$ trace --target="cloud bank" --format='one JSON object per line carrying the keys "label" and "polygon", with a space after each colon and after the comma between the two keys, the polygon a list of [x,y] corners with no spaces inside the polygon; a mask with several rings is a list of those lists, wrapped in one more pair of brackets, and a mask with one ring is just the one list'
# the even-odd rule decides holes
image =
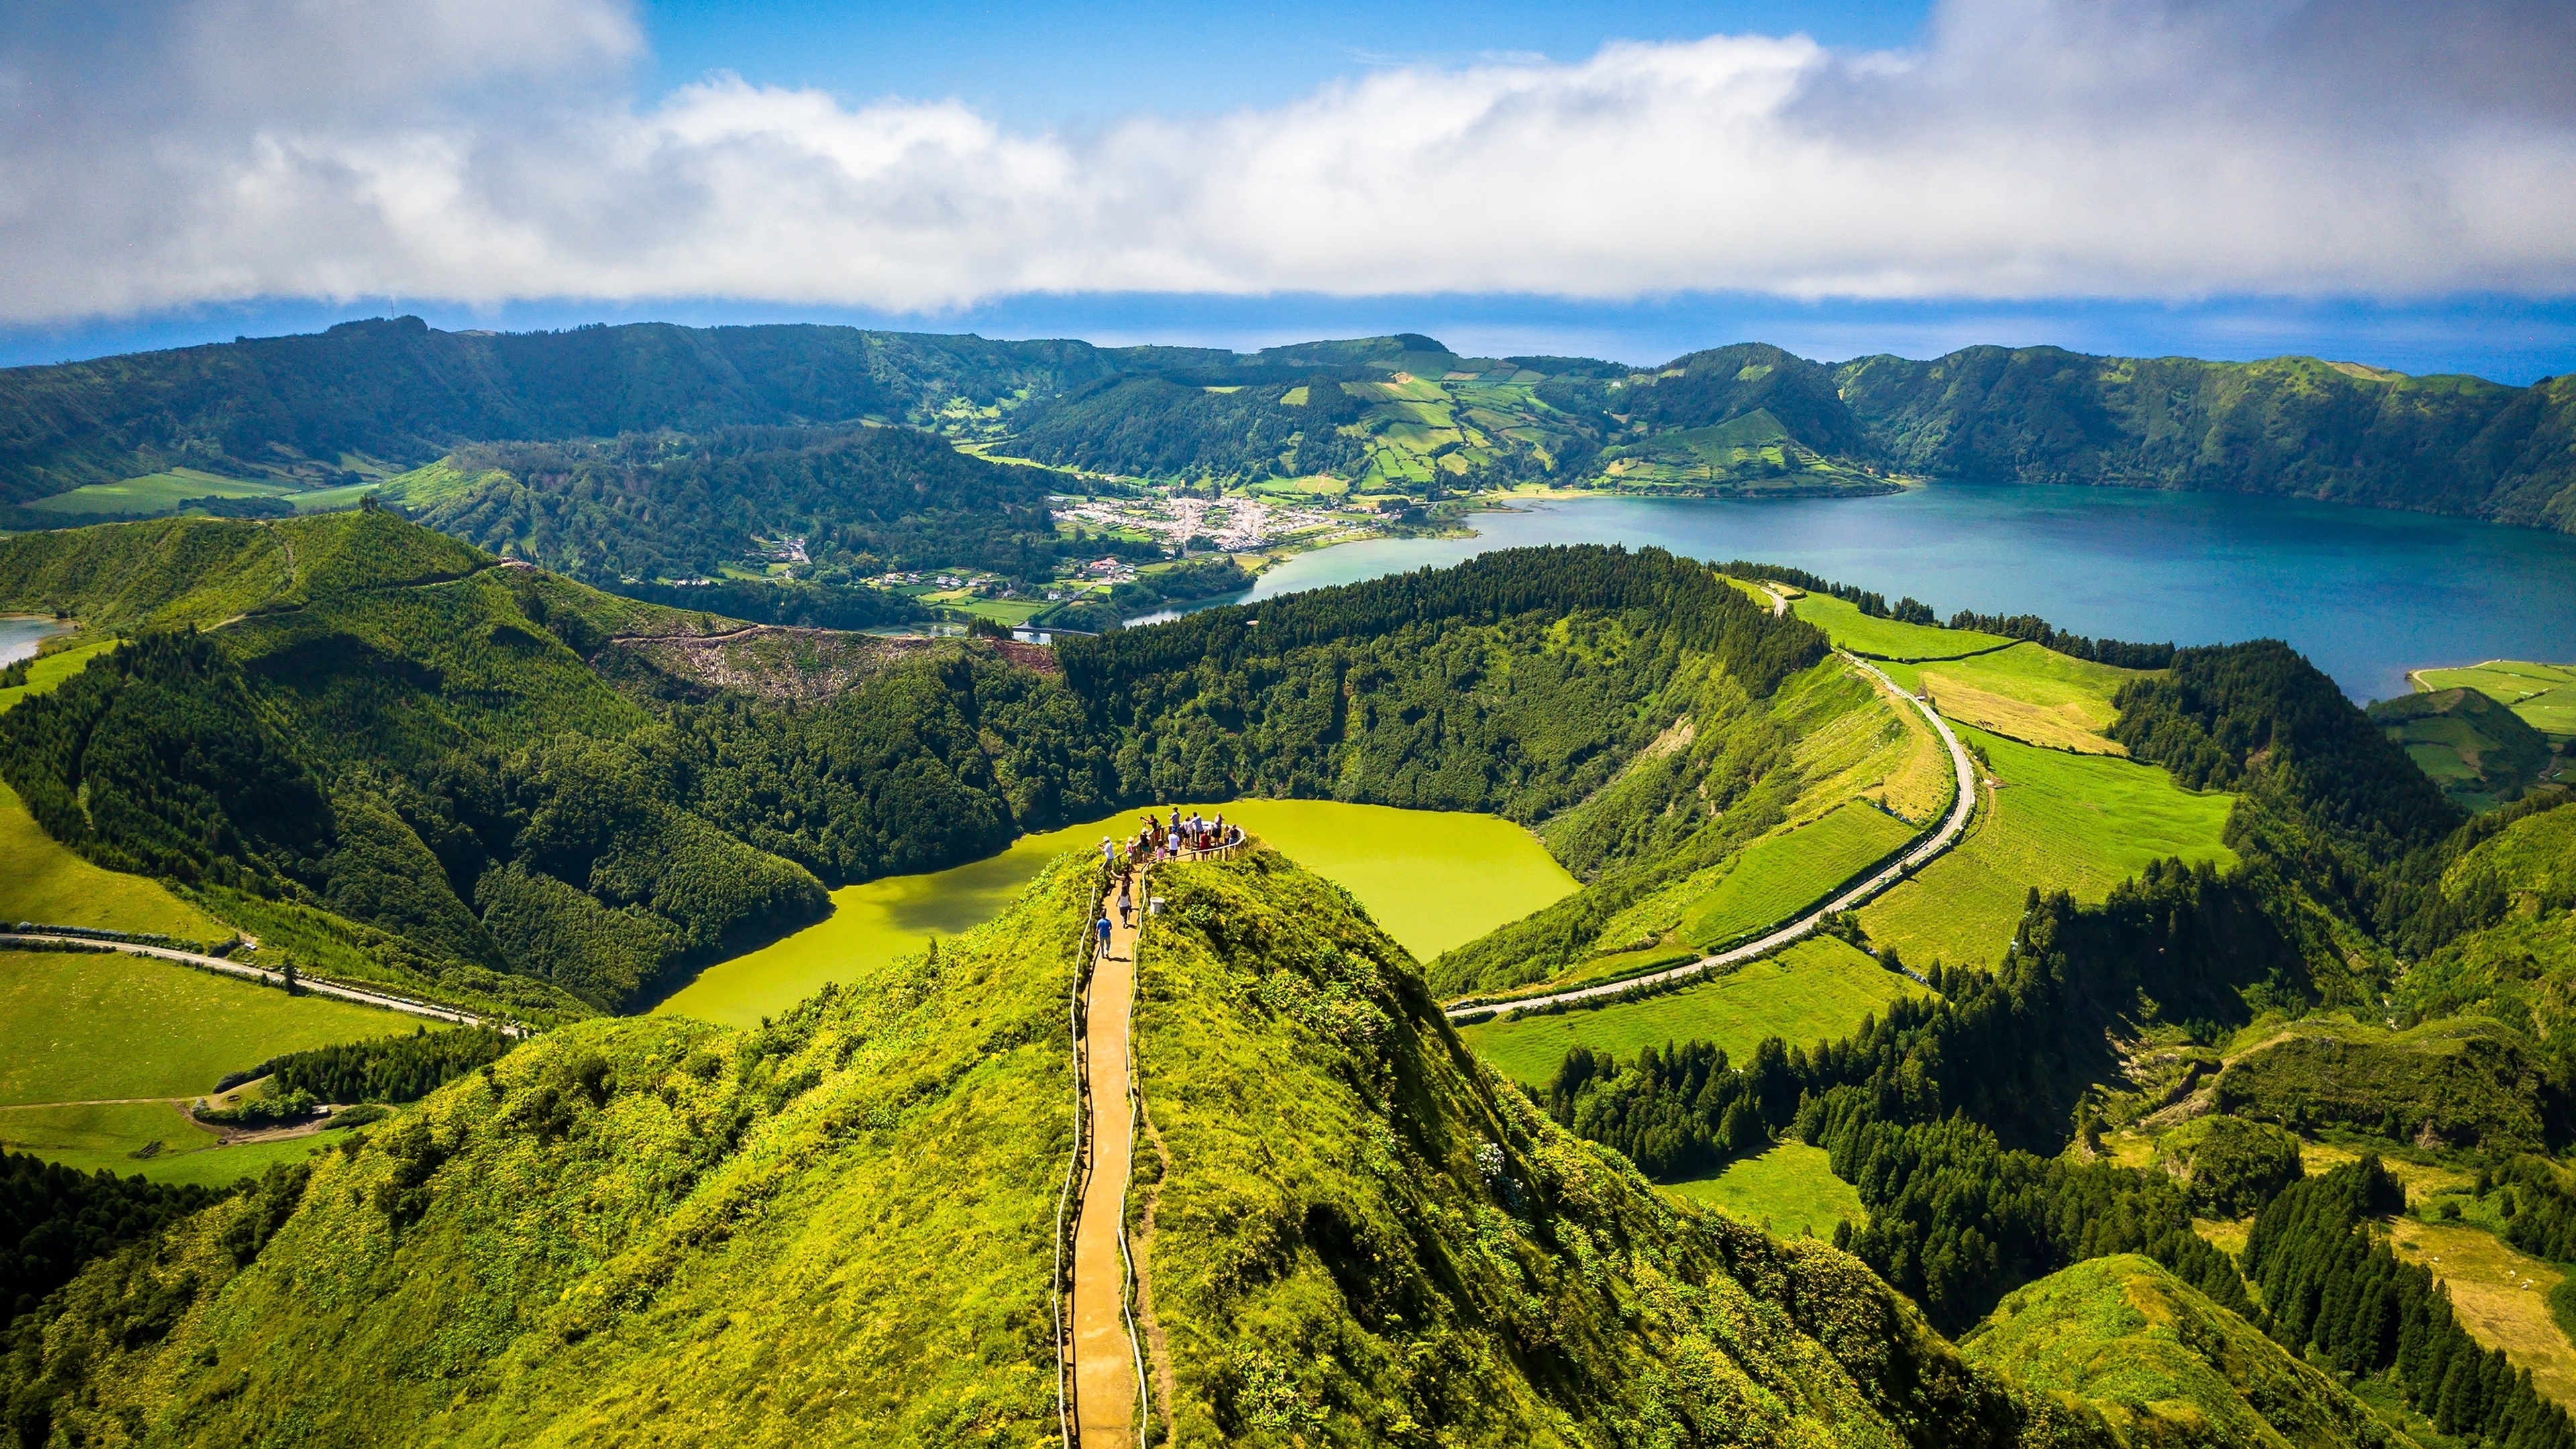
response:
{"label": "cloud bank", "polygon": [[0,20],[0,322],[40,323],[250,298],[403,296],[452,300],[727,298],[921,312],[1024,292],[1513,292],[1604,299],[1703,289],[1853,298],[2187,298],[2219,293],[2422,296],[2461,291],[2576,294],[2576,6],[2556,3],[2245,0],[1948,0],[1915,53],[1839,54],[1793,36],[1613,45],[1585,61],[1389,68],[1276,108],[1209,117],[1138,116],[1089,134],[1012,134],[955,102],[890,99],[864,105],[717,76],[648,102],[627,84],[644,45],[636,15],[618,0],[240,0],[87,8],[38,2]]}

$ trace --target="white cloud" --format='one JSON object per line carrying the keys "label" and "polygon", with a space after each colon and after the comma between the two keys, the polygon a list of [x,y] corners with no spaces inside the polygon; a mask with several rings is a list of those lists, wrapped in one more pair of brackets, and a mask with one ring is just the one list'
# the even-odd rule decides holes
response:
{"label": "white cloud", "polygon": [[621,88],[641,45],[634,16],[615,0],[231,0],[0,20],[0,321],[34,322],[259,296],[639,299],[700,296],[924,310],[1022,291],[1534,292],[1595,298],[1723,288],[1806,296],[2179,297],[2219,292],[2576,292],[2576,6],[2502,3],[2454,5],[1950,0],[1919,54],[1835,54],[1799,37],[1614,45],[1586,61],[1387,67],[1279,108],[1196,118],[1139,116],[1092,135],[1011,134],[956,103],[842,103],[718,76],[642,105]]}

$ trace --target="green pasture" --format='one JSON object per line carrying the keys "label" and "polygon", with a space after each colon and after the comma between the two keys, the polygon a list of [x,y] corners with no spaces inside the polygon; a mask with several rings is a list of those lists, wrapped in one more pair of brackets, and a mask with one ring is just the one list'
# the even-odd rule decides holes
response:
{"label": "green pasture", "polygon": [[207,1093],[223,1073],[251,1067],[276,1054],[408,1030],[408,1017],[313,995],[301,995],[168,962],[118,952],[0,952],[0,1105],[83,1102],[111,1099],[188,1097]]}
{"label": "green pasture", "polygon": [[2409,676],[2419,689],[2429,692],[2458,687],[2473,688],[2504,704],[2538,730],[2560,742],[2576,739],[2576,665],[2497,660],[2470,667],[2416,670]]}
{"label": "green pasture", "polygon": [[1567,1050],[1578,1044],[1629,1059],[1644,1047],[1694,1040],[1712,1040],[1736,1059],[1747,1059],[1762,1040],[1774,1036],[1802,1046],[1847,1035],[1865,1018],[1923,989],[1837,938],[1812,937],[1724,975],[1644,1000],[1506,1021],[1491,1021],[1460,1028],[1468,1045],[1513,1079],[1536,1088],[1552,1079]]}
{"label": "green pasture", "polygon": [[1042,600],[976,598],[959,602],[952,606],[966,613],[1006,626],[1018,626],[1054,606]]}
{"label": "green pasture", "polygon": [[2104,735],[2118,715],[2112,702],[2120,688],[2140,673],[2081,660],[2027,642],[1999,651],[1958,660],[1889,668],[1892,678],[1900,668],[1909,677],[1900,682],[1929,694],[1944,715],[2023,742],[2089,753],[2124,753]]}
{"label": "green pasture", "polygon": [[2011,643],[2001,636],[1866,617],[1856,605],[1811,591],[1793,602],[1793,609],[1800,618],[1825,630],[1834,645],[1861,654],[1900,660],[1946,658]]}
{"label": "green pasture", "polygon": [[364,498],[379,493],[387,486],[383,480],[370,480],[357,483],[299,492],[288,499],[298,513],[317,513],[358,506]]}
{"label": "green pasture", "polygon": [[293,486],[271,482],[239,479],[183,467],[109,483],[91,484],[26,505],[36,511],[67,516],[102,516],[156,512],[173,508],[186,500],[210,497],[234,498],[281,497],[298,492]]}
{"label": "green pasture", "polygon": [[2184,791],[2162,769],[2113,757],[2043,749],[1961,725],[1961,738],[1984,752],[1997,783],[1962,843],[1860,911],[1860,918],[1874,943],[1893,947],[1918,967],[1936,958],[1955,964],[1989,966],[2012,938],[2030,888],[2071,891],[2081,901],[2096,902],[2151,861],[2171,856],[2229,866],[2235,856],[2220,840],[2233,796]]}
{"label": "green pasture", "polygon": [[316,1138],[222,1148],[216,1134],[192,1122],[177,1104],[210,1091],[219,1077],[279,1054],[400,1031],[404,1017],[315,996],[300,996],[152,959],[112,953],[0,952],[0,1145],[86,1170],[105,1169],[176,1182],[221,1183],[260,1172],[271,1161],[298,1159],[319,1144]]}
{"label": "green pasture", "polygon": [[297,1161],[335,1144],[339,1139],[317,1135],[224,1147],[217,1133],[196,1123],[174,1102],[138,1102],[33,1108],[0,1107],[0,1145],[85,1172],[108,1171],[121,1176],[140,1175],[157,1182],[217,1186],[260,1175],[272,1163]]}
{"label": "green pasture", "polygon": [[[1266,843],[1352,892],[1386,931],[1423,961],[1570,894],[1577,884],[1527,830],[1493,816],[1317,801],[1243,801],[1187,807],[1242,823]],[[1067,851],[1095,849],[1103,835],[1128,836],[1140,817],[1124,814],[1021,838],[1001,854],[945,871],[880,879],[834,892],[831,918],[752,953],[712,965],[655,1009],[733,1025],[752,1024],[784,1010],[830,981],[849,981],[937,938],[954,935],[995,917],[1049,861]]]}
{"label": "green pasture", "polygon": [[1831,1174],[1827,1152],[1790,1139],[1755,1157],[1737,1161],[1713,1176],[1662,1185],[1667,1194],[1720,1210],[1737,1219],[1759,1224],[1776,1236],[1829,1238],[1842,1220],[1860,1224],[1868,1218],[1856,1188]]}
{"label": "green pasture", "polygon": [[1855,800],[1787,833],[1768,836],[1747,847],[1712,889],[1685,909],[1678,928],[1681,939],[1702,946],[1719,946],[1746,933],[1781,924],[1803,909],[1819,902],[1874,863],[1902,847],[1916,835],[1916,829],[1870,805]]}

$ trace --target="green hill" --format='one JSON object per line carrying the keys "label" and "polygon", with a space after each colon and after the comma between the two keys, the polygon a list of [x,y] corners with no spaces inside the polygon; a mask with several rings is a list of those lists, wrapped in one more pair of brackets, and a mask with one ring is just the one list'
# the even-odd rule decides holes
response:
{"label": "green hill", "polygon": [[2370,718],[2457,802],[2475,810],[2517,799],[2549,773],[2557,763],[2548,738],[2505,705],[2474,688],[2455,687],[2380,700],[2369,707]]}
{"label": "green hill", "polygon": [[2272,1449],[2370,1449],[2407,1444],[2329,1374],[2295,1358],[2238,1315],[2220,1307],[2149,1259],[2128,1253],[2084,1262],[2016,1291],[1961,1342],[1967,1357],[2036,1389],[2073,1395],[2099,1405],[2119,1443],[2130,1446],[2201,1445]]}
{"label": "green hill", "polygon": [[[1091,876],[1068,857],[998,921],[748,1033],[665,1019],[592,1023],[549,1034],[321,1158],[85,1272],[42,1333],[17,1332],[7,1370],[21,1434],[219,1444],[591,1443],[635,1438],[752,1443],[1048,1443],[1055,1427],[1047,1299],[1050,1239],[1071,1103],[1062,1015]],[[2099,1442],[2090,1412],[2029,1398],[1963,1361],[1854,1261],[1819,1244],[1791,1245],[1666,1204],[1632,1171],[1570,1139],[1474,1063],[1440,1021],[1408,959],[1330,886],[1263,856],[1169,873],[1168,930],[1149,938],[1139,1019],[1144,1093],[1164,1148],[1149,1256],[1180,1441],[1243,1443],[1644,1444],[1733,1441],[1967,1446]],[[1245,1112],[1246,1093],[1301,1110]]]}

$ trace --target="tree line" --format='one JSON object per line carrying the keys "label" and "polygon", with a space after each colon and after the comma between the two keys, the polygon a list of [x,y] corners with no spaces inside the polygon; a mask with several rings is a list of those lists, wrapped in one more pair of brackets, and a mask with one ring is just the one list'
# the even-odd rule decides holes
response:
{"label": "tree line", "polygon": [[2284,1189],[2257,1214],[2242,1257],[2243,1272],[2260,1288],[2264,1309],[2258,1320],[2281,1346],[2355,1376],[2391,1372],[2408,1402],[2442,1434],[2507,1449],[2563,1449],[2576,1442],[2576,1429],[2565,1410],[2535,1390],[2528,1371],[2515,1369],[2500,1349],[2483,1348],[2457,1319],[2446,1290],[2423,1265],[2402,1261],[2372,1229],[2372,1217],[2404,1211],[2403,1189],[2374,1156]]}

